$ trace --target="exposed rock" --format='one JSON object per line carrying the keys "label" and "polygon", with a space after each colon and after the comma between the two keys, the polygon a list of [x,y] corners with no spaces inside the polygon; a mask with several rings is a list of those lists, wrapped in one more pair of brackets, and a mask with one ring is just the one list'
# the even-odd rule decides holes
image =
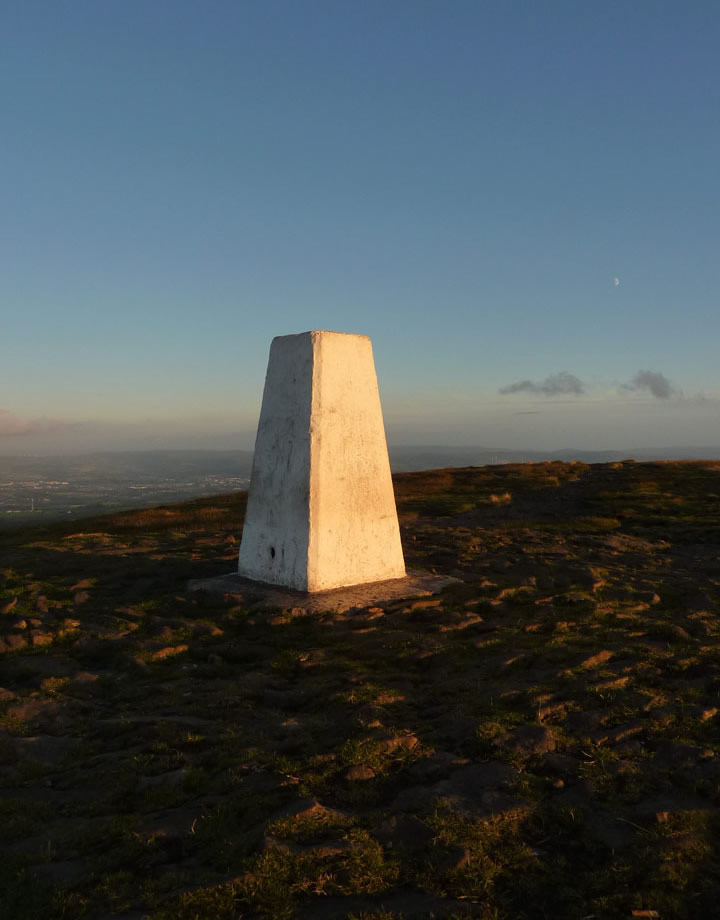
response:
{"label": "exposed rock", "polygon": [[438,797],[435,785],[417,785],[403,788],[396,796],[391,806],[392,810],[404,812],[424,812],[430,809]]}
{"label": "exposed rock", "polygon": [[406,772],[408,778],[417,783],[431,782],[449,774],[452,770],[469,763],[468,759],[446,751],[439,751],[431,755],[414,762]]}
{"label": "exposed rock", "polygon": [[656,742],[653,760],[653,765],[662,769],[684,767],[693,765],[704,759],[714,756],[712,751],[707,751],[697,746],[663,739]]}
{"label": "exposed rock", "polygon": [[373,779],[376,775],[374,770],[369,766],[358,764],[349,767],[343,774],[344,779],[350,782],[363,781],[367,781]]}
{"label": "exposed rock", "polygon": [[52,644],[53,640],[53,636],[52,632],[46,629],[35,628],[30,630],[31,639],[34,646],[44,646]]}
{"label": "exposed rock", "polygon": [[541,725],[528,724],[513,729],[494,738],[495,745],[510,753],[525,756],[550,752],[555,750],[556,746],[555,736],[549,727]]}
{"label": "exposed rock", "polygon": [[596,743],[606,743],[613,745],[639,735],[643,733],[647,727],[645,722],[638,720],[633,721],[617,726],[614,729],[598,731],[592,735],[592,740]]}
{"label": "exposed rock", "polygon": [[718,712],[718,708],[710,705],[702,705],[688,704],[683,709],[684,714],[693,718],[697,719],[701,722],[706,722],[715,717]]}
{"label": "exposed rock", "polygon": [[564,722],[563,727],[565,731],[572,734],[587,735],[597,731],[607,720],[609,715],[606,711],[591,710],[589,711],[574,711],[568,714]]}
{"label": "exposed rock", "polygon": [[495,789],[513,781],[517,776],[517,771],[512,767],[499,761],[491,761],[466,766],[454,772],[449,779],[439,782],[435,787],[437,794],[444,795],[455,795],[471,798],[478,798],[486,789]]}
{"label": "exposed rock", "polygon": [[401,849],[414,853],[423,850],[433,837],[434,833],[430,827],[420,820],[410,815],[398,815],[387,819],[373,829],[373,836],[388,849]]}
{"label": "exposed rock", "polygon": [[604,664],[612,658],[614,653],[610,650],[604,649],[585,658],[577,666],[582,669],[589,669],[598,667]]}
{"label": "exposed rock", "polygon": [[478,797],[471,797],[459,795],[446,795],[441,797],[441,801],[455,810],[477,820],[493,817],[504,817],[524,815],[530,812],[532,806],[527,802],[497,789],[487,789]]}
{"label": "exposed rock", "polygon": [[188,651],[189,646],[185,643],[163,647],[151,653],[151,657],[153,661],[162,660],[176,656],[184,652]]}
{"label": "exposed rock", "polygon": [[580,762],[577,758],[566,754],[553,752],[543,755],[537,771],[544,775],[551,775],[563,777],[571,777],[577,774]]}
{"label": "exposed rock", "polygon": [[389,735],[372,740],[377,745],[377,749],[385,753],[392,753],[398,750],[411,750],[415,748],[419,742],[416,735],[409,732],[399,734]]}
{"label": "exposed rock", "polygon": [[438,740],[444,743],[452,745],[462,745],[474,738],[477,727],[477,721],[463,718],[448,719],[445,715],[434,721],[434,734]]}
{"label": "exposed rock", "polygon": [[289,818],[304,817],[315,815],[327,810],[316,799],[310,798],[302,798],[291,802],[273,814],[268,823],[271,824],[278,820]]}
{"label": "exposed rock", "polygon": [[316,856],[329,857],[343,853],[351,848],[350,842],[346,840],[321,840],[307,844],[298,844],[272,836],[266,836],[263,841],[262,850],[278,850],[285,853],[301,854],[310,853]]}
{"label": "exposed rock", "polygon": [[387,710],[375,704],[370,703],[362,706],[358,709],[355,715],[355,721],[360,727],[367,728],[380,728],[388,718],[388,714]]}
{"label": "exposed rock", "polygon": [[77,744],[76,739],[69,737],[58,737],[50,735],[28,736],[12,739],[15,749],[19,757],[37,761],[46,765],[54,766],[63,761],[69,752]]}
{"label": "exposed rock", "polygon": [[425,811],[430,809],[435,801],[439,799],[452,808],[477,818],[487,817],[493,814],[505,814],[526,808],[527,804],[504,793],[499,791],[499,787],[514,780],[518,774],[513,768],[500,761],[468,765],[454,772],[448,779],[438,782],[431,786],[416,786],[402,791],[396,798],[393,804],[394,809],[413,811]]}
{"label": "exposed rock", "polygon": [[55,727],[61,715],[61,707],[57,702],[49,700],[31,699],[10,707],[7,715],[22,722],[30,728],[46,731]]}
{"label": "exposed rock", "polygon": [[642,801],[633,808],[634,815],[639,818],[651,818],[660,823],[666,823],[672,816],[680,814],[698,814],[712,811],[713,807],[709,802],[696,796],[688,794],[673,796],[668,795]]}
{"label": "exposed rock", "polygon": [[434,849],[432,857],[433,864],[439,869],[443,871],[450,871],[465,867],[472,861],[472,855],[469,849],[461,846],[447,846]]}
{"label": "exposed rock", "polygon": [[0,637],[0,654],[7,652],[19,650],[26,647],[28,643],[26,638],[19,634],[10,633]]}
{"label": "exposed rock", "polygon": [[98,682],[100,677],[98,673],[83,671],[78,671],[73,677],[65,686],[65,691],[72,695],[86,698],[93,697],[102,691]]}

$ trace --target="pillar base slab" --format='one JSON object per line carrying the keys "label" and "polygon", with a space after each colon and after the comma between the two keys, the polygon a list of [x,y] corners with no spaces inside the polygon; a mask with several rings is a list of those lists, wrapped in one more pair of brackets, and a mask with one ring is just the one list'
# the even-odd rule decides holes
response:
{"label": "pillar base slab", "polygon": [[188,585],[189,590],[231,595],[240,604],[246,604],[249,610],[286,610],[298,615],[328,612],[341,613],[414,597],[434,595],[449,585],[462,583],[458,578],[416,571],[409,573],[404,577],[308,593],[249,579],[233,573],[217,577],[191,580]]}

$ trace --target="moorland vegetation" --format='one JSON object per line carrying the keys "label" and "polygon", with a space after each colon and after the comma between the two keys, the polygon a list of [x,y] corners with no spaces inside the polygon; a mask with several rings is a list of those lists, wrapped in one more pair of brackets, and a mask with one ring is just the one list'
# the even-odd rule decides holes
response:
{"label": "moorland vegetation", "polygon": [[466,917],[499,918],[715,917],[720,891],[720,462],[628,463],[552,463],[440,470],[394,476],[407,566],[460,579],[441,593],[337,614],[297,615],[297,610],[250,610],[235,597],[188,591],[188,579],[230,572],[235,566],[246,496],[239,494],[0,535],[0,899],[4,920],[125,917],[159,920]]}

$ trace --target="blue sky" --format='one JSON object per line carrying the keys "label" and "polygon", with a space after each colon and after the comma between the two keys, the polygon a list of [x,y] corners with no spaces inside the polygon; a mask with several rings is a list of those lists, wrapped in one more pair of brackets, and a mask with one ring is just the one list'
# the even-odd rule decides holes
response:
{"label": "blue sky", "polygon": [[[0,452],[114,446],[251,446],[271,337],[321,327],[371,335],[390,440],[536,448],[646,446],[720,443],[720,257],[720,10],[714,2],[541,2],[234,0],[14,1],[0,10],[0,310]],[[554,393],[542,383],[563,371],[576,376],[581,390]],[[671,389],[651,386],[642,371],[663,375]]]}

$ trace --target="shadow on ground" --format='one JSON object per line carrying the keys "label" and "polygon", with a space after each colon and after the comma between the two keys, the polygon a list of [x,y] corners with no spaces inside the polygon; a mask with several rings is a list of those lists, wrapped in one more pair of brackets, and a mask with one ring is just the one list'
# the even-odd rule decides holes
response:
{"label": "shadow on ground", "polygon": [[233,569],[242,519],[243,503],[234,497],[2,536],[0,599],[0,842],[3,848],[0,890],[6,917],[300,918],[501,917],[630,917],[633,910],[656,911],[662,919],[711,916],[720,891],[718,800],[720,778],[718,601],[720,581],[720,475],[718,463],[585,465],[552,463],[408,474],[395,477],[407,564],[462,580],[436,597],[395,601],[344,615],[295,616],[291,610],[248,612],[235,597],[190,594],[187,580]]}

